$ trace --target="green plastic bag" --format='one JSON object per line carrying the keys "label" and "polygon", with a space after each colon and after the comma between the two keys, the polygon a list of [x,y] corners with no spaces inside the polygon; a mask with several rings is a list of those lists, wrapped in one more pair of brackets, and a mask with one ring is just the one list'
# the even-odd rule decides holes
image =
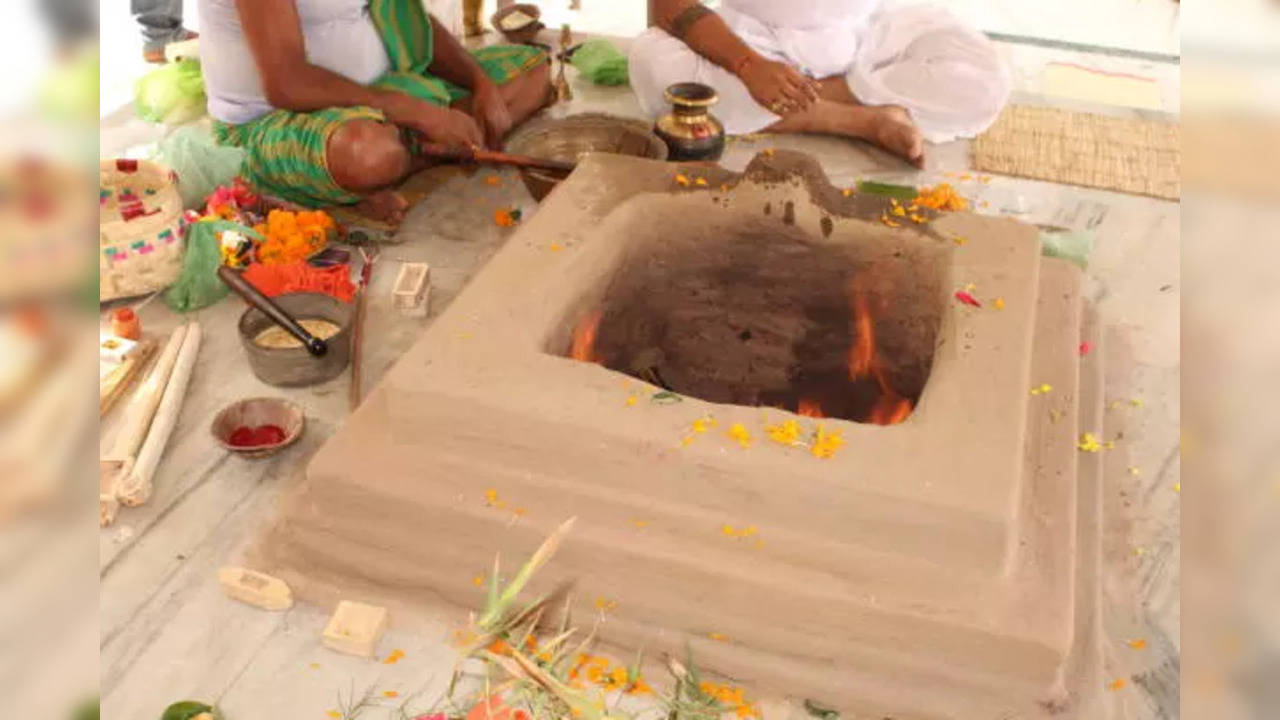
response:
{"label": "green plastic bag", "polygon": [[1094,243],[1094,234],[1089,231],[1074,231],[1062,229],[1063,230],[1041,230],[1042,256],[1053,257],[1068,260],[1083,269],[1087,269],[1090,256],[1092,252]]}
{"label": "green plastic bag", "polygon": [[186,246],[182,272],[177,281],[164,292],[164,299],[171,308],[179,312],[188,312],[212,305],[226,296],[230,290],[216,274],[221,262],[221,255],[218,233],[229,230],[237,231],[249,237],[261,240],[261,235],[252,229],[234,222],[222,220],[199,221],[186,227]]}
{"label": "green plastic bag", "polygon": [[209,129],[199,124],[179,128],[157,144],[156,159],[175,171],[179,178],[178,187],[186,209],[202,209],[206,200],[219,186],[230,185],[234,178],[239,174],[246,152],[237,146],[217,146]]}
{"label": "green plastic bag", "polygon": [[170,124],[181,124],[202,116],[206,111],[206,93],[199,60],[185,58],[166,64],[142,77],[137,84],[135,92],[135,110],[140,117],[150,122]]}
{"label": "green plastic bag", "polygon": [[612,86],[629,84],[628,63],[626,56],[607,40],[598,38],[585,41],[573,53],[570,59],[571,64],[595,84]]}

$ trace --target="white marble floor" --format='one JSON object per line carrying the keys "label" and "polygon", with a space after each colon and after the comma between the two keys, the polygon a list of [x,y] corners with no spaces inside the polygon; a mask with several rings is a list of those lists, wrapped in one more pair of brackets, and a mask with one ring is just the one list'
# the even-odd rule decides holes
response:
{"label": "white marble floor", "polygon": [[[424,708],[442,689],[455,658],[446,638],[466,615],[462,608],[436,607],[396,615],[379,651],[405,650],[405,658],[392,666],[338,655],[320,647],[323,611],[303,605],[281,615],[259,611],[224,598],[214,577],[218,567],[232,560],[255,529],[270,518],[279,490],[346,416],[346,376],[318,387],[288,391],[267,387],[250,375],[233,326],[242,304],[231,298],[194,315],[205,326],[205,344],[176,432],[158,472],[156,495],[146,507],[123,510],[115,526],[100,531],[101,682],[104,718],[151,718],[176,699],[195,698],[218,703],[231,720],[319,718],[338,707],[338,696],[375,684],[400,695],[366,718],[395,717],[392,705],[418,691]],[[1107,396],[1120,401],[1108,415],[1107,437],[1123,428],[1126,438],[1106,461],[1106,618],[1108,672],[1132,680],[1116,696],[1130,718],[1177,717],[1179,496],[1172,488],[1179,475],[1179,204],[1164,201],[998,176],[987,184],[947,176],[967,169],[965,142],[932,149],[930,170],[919,174],[877,150],[832,138],[778,137],[732,143],[723,164],[741,169],[754,152],[768,146],[801,150],[817,156],[837,184],[868,177],[922,183],[949,180],[991,212],[1093,233],[1097,241],[1089,271],[1090,294],[1109,330]],[[490,214],[498,206],[514,204],[536,209],[513,173],[500,171],[501,186],[490,186],[478,175],[445,169],[433,194],[412,211],[396,245],[387,247],[374,280],[369,313],[366,386],[373,384],[431,321],[403,318],[390,309],[388,296],[398,260],[426,260],[433,264],[433,318],[511,234],[494,226]],[[251,395],[289,396],[307,409],[308,429],[301,443],[268,460],[231,457],[210,442],[207,428],[214,413],[227,402]],[[628,90],[603,90],[575,82],[576,101],[562,112],[602,111],[637,114]],[[164,331],[180,320],[157,301],[141,312],[147,330]],[[768,698],[764,706],[770,720],[803,715],[796,704]],[[1145,638],[1149,650],[1135,653],[1125,642]],[[102,441],[111,441],[108,421]]]}

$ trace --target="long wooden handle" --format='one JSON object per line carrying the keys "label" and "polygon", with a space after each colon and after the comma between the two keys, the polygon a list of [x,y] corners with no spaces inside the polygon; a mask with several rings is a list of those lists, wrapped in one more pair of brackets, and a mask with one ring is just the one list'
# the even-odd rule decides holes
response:
{"label": "long wooden handle", "polygon": [[128,475],[116,489],[118,498],[126,505],[137,506],[147,501],[152,493],[152,478],[175,427],[198,354],[201,338],[201,327],[196,323],[191,323],[184,338],[181,349],[147,436]]}
{"label": "long wooden handle", "polygon": [[274,322],[300,341],[312,356],[321,357],[327,353],[327,344],[325,340],[314,336],[278,305],[246,280],[238,272],[227,266],[223,265],[218,268],[217,273],[220,279],[244,299]]}
{"label": "long wooden handle", "polygon": [[453,162],[507,165],[519,167],[527,167],[568,173],[574,170],[576,163],[572,162],[489,150],[478,148],[455,147],[432,143],[419,143],[418,148],[423,155],[436,159]]}
{"label": "long wooden handle", "polygon": [[144,440],[181,348],[188,328],[184,325],[175,328],[153,369],[128,406],[112,450],[107,457],[117,460],[132,458],[138,451]]}

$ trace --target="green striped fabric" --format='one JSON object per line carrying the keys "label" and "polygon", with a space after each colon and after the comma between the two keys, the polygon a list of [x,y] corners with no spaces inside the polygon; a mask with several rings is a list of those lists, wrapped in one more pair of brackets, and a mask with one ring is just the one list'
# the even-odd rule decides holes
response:
{"label": "green striped fabric", "polygon": [[[243,177],[264,193],[306,207],[323,207],[358,203],[364,196],[344,189],[333,180],[327,161],[327,147],[330,136],[344,123],[359,119],[386,120],[379,109],[363,106],[329,108],[302,114],[278,109],[250,122],[234,126],[214,121],[214,134],[218,144],[239,146],[247,151],[242,171]],[[439,106],[450,105],[466,97],[469,91],[426,72],[433,59],[432,23],[420,0],[370,0],[370,10],[388,53],[392,70],[371,84],[376,87],[400,91]],[[500,85],[547,60],[545,52],[535,47],[503,45],[478,49],[472,53],[480,67]]]}

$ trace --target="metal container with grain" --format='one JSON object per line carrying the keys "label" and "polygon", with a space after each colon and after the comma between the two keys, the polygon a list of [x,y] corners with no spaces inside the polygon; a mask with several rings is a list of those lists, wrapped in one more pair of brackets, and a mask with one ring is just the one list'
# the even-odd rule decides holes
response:
{"label": "metal container with grain", "polygon": [[312,320],[326,321],[338,327],[337,332],[327,339],[328,351],[321,357],[312,356],[299,342],[289,347],[266,347],[258,341],[264,332],[277,327],[273,321],[256,308],[248,308],[239,320],[238,329],[252,370],[259,379],[268,384],[285,387],[295,387],[311,385],[329,380],[341,374],[350,362],[352,306],[328,295],[319,293],[289,293],[272,298],[284,311],[301,322]]}

